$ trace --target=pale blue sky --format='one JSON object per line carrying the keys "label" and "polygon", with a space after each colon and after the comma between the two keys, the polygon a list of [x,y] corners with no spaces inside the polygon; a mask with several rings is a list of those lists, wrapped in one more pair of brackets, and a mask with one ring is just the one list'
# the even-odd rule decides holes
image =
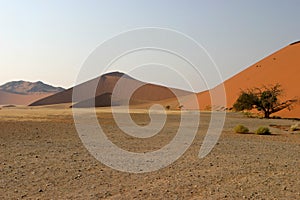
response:
{"label": "pale blue sky", "polygon": [[141,27],[160,27],[174,29],[189,35],[205,47],[219,67],[224,79],[228,78],[264,57],[294,41],[300,40],[300,11],[300,0],[287,0],[283,1],[269,0],[244,1],[238,0],[217,1],[183,0],[109,0],[105,1],[77,0],[50,0],[46,1],[34,0],[20,1],[10,0],[0,1],[0,84],[13,80],[24,80],[35,81],[40,80],[58,86],[69,87],[73,85],[82,63],[95,48],[106,39],[123,31]]}

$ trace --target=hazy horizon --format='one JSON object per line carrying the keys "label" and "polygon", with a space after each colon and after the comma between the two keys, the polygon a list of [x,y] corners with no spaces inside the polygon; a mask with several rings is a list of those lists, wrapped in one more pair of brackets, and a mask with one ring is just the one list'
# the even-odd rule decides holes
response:
{"label": "hazy horizon", "polygon": [[[284,47],[293,42],[300,40],[300,28],[297,24],[300,14],[298,10],[300,2],[295,0],[283,1],[253,1],[249,2],[231,1],[137,1],[49,1],[43,2],[32,0],[30,1],[0,1],[0,23],[1,27],[0,36],[1,47],[0,52],[0,68],[2,72],[0,76],[0,85],[13,80],[22,80],[34,82],[39,81],[55,86],[67,88],[74,86],[76,78],[82,64],[93,50],[104,41],[122,32],[143,27],[160,27],[179,31],[193,38],[206,49],[219,68],[222,75],[223,81],[227,79],[270,54]],[[219,83],[212,72],[211,77],[206,77],[215,85]],[[144,80],[142,72],[133,75],[128,73],[135,78]],[[156,79],[155,75],[148,75],[150,81]],[[125,67],[121,66],[118,71],[126,72]],[[171,80],[166,84],[173,84],[177,80]],[[161,77],[167,77],[171,77],[164,72]]]}

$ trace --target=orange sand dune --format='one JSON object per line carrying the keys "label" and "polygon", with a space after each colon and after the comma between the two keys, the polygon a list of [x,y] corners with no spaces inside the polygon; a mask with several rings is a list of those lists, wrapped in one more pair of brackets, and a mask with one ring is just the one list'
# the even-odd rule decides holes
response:
{"label": "orange sand dune", "polygon": [[[105,74],[100,77],[91,80],[76,86],[75,87],[81,92],[80,97],[75,103],[80,102],[82,103],[75,104],[81,107],[88,107],[93,100],[95,96],[91,96],[88,91],[94,86],[92,85],[97,85],[97,88],[95,92],[96,99],[95,106],[109,106],[110,97],[107,95],[112,93],[118,81],[121,81],[117,91],[115,92],[117,101],[111,103],[119,105],[126,104],[127,94],[129,89],[138,86],[143,85],[136,90],[131,97],[130,102],[132,104],[136,104],[154,101],[157,101],[174,97],[174,95],[171,90],[175,90],[176,94],[182,96],[190,94],[190,92],[185,91],[177,89],[172,89],[162,86],[151,84],[147,84],[132,78],[131,77],[119,72],[113,72],[111,73]],[[64,103],[68,103],[72,102],[73,87],[67,90],[53,95],[37,101],[31,104],[31,106],[47,105]]]}
{"label": "orange sand dune", "polygon": [[[285,93],[281,100],[300,98],[300,93],[298,77],[300,70],[300,43],[296,42],[274,53],[253,65],[224,82],[227,103],[224,107],[231,108],[241,91],[249,88],[278,83],[282,85],[282,89],[284,89]],[[144,83],[134,79],[121,73],[114,72],[102,76],[84,83],[77,86],[82,92],[82,96],[79,102],[83,105],[91,101],[88,95],[85,95],[85,91],[88,91],[91,87],[91,85],[96,83],[98,86],[95,93],[99,100],[96,104],[98,106],[110,106],[107,102],[111,99],[109,95],[105,95],[106,99],[105,101],[100,96],[104,94],[111,94],[117,82],[121,79],[124,81],[120,88],[117,98],[118,105],[125,100],[127,89],[134,85]],[[164,105],[174,108],[179,106],[178,102],[169,88],[151,84],[146,84],[136,91],[131,98],[131,103],[134,104],[142,103],[144,105],[158,101]],[[209,91],[205,91],[197,94],[199,104],[199,108],[192,104],[190,98],[191,93],[184,91],[175,89],[176,93],[182,96],[186,95],[183,102],[184,109],[199,109],[204,110],[212,107],[218,109],[223,109],[222,105],[211,105],[211,100]],[[73,87],[67,90],[45,98],[33,103],[32,105],[44,105],[64,103],[68,103],[72,102],[72,97]],[[284,110],[274,114],[283,117],[291,117],[300,118],[300,104],[295,105],[293,110]],[[210,91],[215,93],[222,87],[220,85]]]}
{"label": "orange sand dune", "polygon": [[[300,97],[300,78],[299,80],[300,72],[300,43],[294,43],[270,55],[229,79],[224,82],[224,86],[226,91],[227,108],[231,108],[238,97],[241,91],[248,88],[259,87],[263,85],[268,85],[277,83],[281,84],[285,92],[281,99],[284,100],[296,98],[299,99]],[[274,114],[278,116],[285,117],[300,118],[300,105],[298,104],[293,107],[295,108],[290,111],[286,109]],[[204,109],[211,106],[209,92],[205,91],[198,94],[198,98],[200,109]],[[216,91],[220,86],[218,86],[210,91]],[[188,108],[189,102],[188,100],[185,102]]]}
{"label": "orange sand dune", "polygon": [[48,96],[54,94],[52,93],[35,93],[24,95],[20,94],[16,94],[3,91],[0,90],[0,105],[5,105],[9,104],[16,105],[28,105],[33,102],[38,100],[39,99],[44,98]]}

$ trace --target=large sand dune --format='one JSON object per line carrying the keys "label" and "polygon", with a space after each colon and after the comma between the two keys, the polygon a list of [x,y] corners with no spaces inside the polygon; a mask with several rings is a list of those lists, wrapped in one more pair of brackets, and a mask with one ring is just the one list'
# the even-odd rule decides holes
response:
{"label": "large sand dune", "polygon": [[[173,89],[162,86],[151,84],[147,84],[140,81],[134,79],[122,73],[116,72],[112,72],[86,82],[76,86],[75,87],[76,90],[80,91],[80,98],[74,102],[81,102],[76,105],[84,107],[88,106],[94,97],[89,94],[92,87],[97,85],[95,93],[96,100],[95,105],[98,106],[109,106],[110,104],[109,99],[107,94],[112,94],[116,84],[120,86],[117,92],[116,103],[119,105],[126,104],[126,96],[130,88],[134,88],[136,86],[141,86],[134,93],[131,98],[131,103],[136,104],[148,102],[157,101],[174,97],[173,90],[177,94],[182,96],[190,94],[190,92],[185,91],[177,89]],[[53,104],[68,103],[72,102],[72,96],[74,88],[71,88],[67,90],[40,100],[30,105],[34,106],[47,105]],[[119,83],[117,82],[121,80],[121,84]],[[105,96],[105,99],[101,98]]]}
{"label": "large sand dune", "polygon": [[18,105],[28,105],[33,102],[38,100],[39,99],[52,95],[54,93],[40,93],[24,94],[18,94],[2,91],[0,89],[0,105],[5,105],[9,104]]}
{"label": "large sand dune", "polygon": [[[279,83],[284,91],[284,95],[282,97],[283,100],[298,98],[300,97],[299,79],[300,69],[300,43],[294,43],[270,55],[229,79],[224,82],[224,86],[226,91],[227,108],[231,108],[238,97],[241,91],[250,88]],[[198,98],[199,104],[201,109],[205,109],[211,107],[209,90],[198,94]],[[283,110],[275,114],[276,115],[284,117],[300,117],[300,105],[298,103],[291,111],[287,110]],[[189,103],[188,99],[185,103],[185,107],[188,108],[189,107]],[[211,91],[215,91],[221,87],[220,85],[215,88]],[[217,104],[212,106],[218,106]]]}

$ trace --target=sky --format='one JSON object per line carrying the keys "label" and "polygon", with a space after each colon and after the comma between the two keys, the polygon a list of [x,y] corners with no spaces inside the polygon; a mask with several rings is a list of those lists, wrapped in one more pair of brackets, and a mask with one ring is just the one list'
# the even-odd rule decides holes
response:
{"label": "sky", "polygon": [[[0,84],[13,80],[42,81],[57,86],[68,88],[74,85],[79,72],[83,64],[92,52],[101,44],[116,35],[134,29],[145,27],[158,27],[175,30],[192,38],[204,47],[218,67],[223,81],[227,79],[263,58],[293,42],[300,40],[300,11],[300,0],[287,0],[283,1],[271,0],[255,0],[251,1],[229,0],[202,1],[198,0],[99,0],[28,0],[24,1],[9,0],[0,0]],[[152,82],[158,82],[158,78],[167,85],[179,87],[176,83],[176,79],[161,68],[155,66],[152,73],[141,70],[131,74],[136,78]],[[212,80],[212,85],[216,85],[221,80],[215,78],[216,74],[206,66],[198,66],[200,71],[209,70],[206,79]],[[119,62],[119,66],[126,73],[126,68]],[[157,77],[157,70],[162,73]],[[187,79],[194,79],[187,74]],[[194,80],[193,84],[197,84]]]}

